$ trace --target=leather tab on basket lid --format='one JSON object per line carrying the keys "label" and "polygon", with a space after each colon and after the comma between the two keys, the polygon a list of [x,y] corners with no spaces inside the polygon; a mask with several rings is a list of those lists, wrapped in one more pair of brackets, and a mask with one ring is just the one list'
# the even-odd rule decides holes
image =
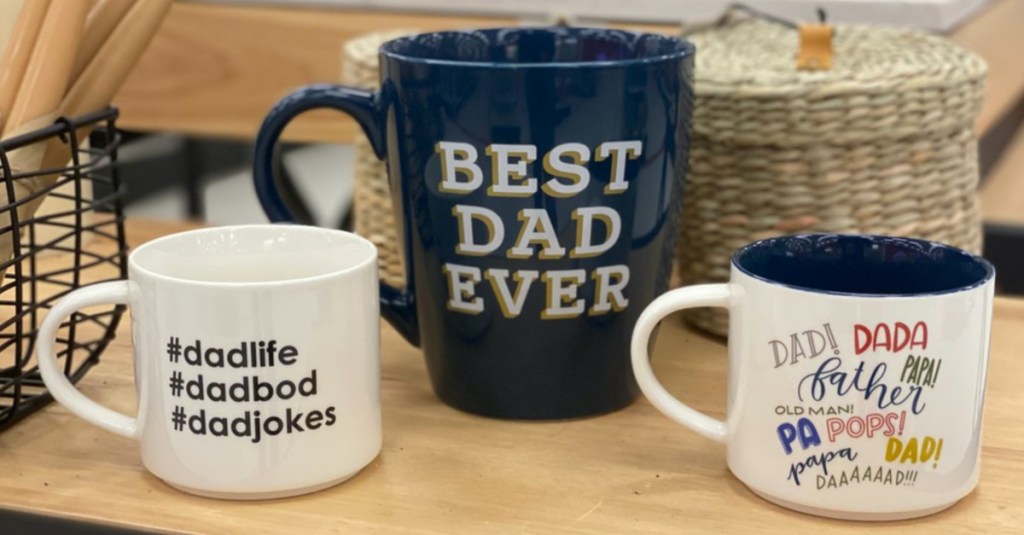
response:
{"label": "leather tab on basket lid", "polygon": [[796,67],[800,70],[827,70],[831,68],[833,49],[832,39],[834,34],[834,29],[832,25],[823,23],[805,23],[799,25],[799,35],[800,41]]}

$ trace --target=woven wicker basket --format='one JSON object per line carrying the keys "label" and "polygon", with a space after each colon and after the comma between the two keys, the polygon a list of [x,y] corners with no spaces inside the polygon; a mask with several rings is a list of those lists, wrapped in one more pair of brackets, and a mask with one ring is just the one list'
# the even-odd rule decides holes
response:
{"label": "woven wicker basket", "polygon": [[[355,143],[356,151],[354,208],[355,212],[355,231],[372,242],[378,247],[378,269],[381,280],[395,286],[401,287],[405,285],[404,263],[397,241],[396,229],[386,168],[385,163],[377,159],[367,140],[360,135]],[[381,44],[392,39],[417,32],[413,30],[397,30],[388,32],[371,34],[347,42],[343,48],[342,83],[366,89],[379,87],[378,50]]]}
{"label": "woven wicker basket", "polygon": [[[798,49],[798,31],[773,22],[747,19],[687,35],[697,46],[695,77],[696,100],[690,161],[679,252],[680,281],[691,284],[728,280],[732,252],[748,242],[777,235],[817,231],[904,235],[939,241],[977,252],[981,242],[981,223],[977,193],[978,169],[973,124],[981,105],[985,67],[982,60],[946,39],[907,29],[852,26],[836,27],[831,71],[797,71],[794,59]],[[699,309],[686,316],[693,324],[717,334],[727,333],[727,313],[720,309]]]}

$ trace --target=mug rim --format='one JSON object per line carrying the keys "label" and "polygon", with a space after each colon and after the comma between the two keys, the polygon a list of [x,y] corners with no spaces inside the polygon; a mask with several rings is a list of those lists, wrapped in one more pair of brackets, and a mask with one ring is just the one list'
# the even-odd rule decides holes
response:
{"label": "mug rim", "polygon": [[[128,256],[129,280],[133,278],[131,273],[139,273],[151,278],[182,285],[233,288],[264,288],[316,283],[376,266],[378,252],[376,247],[370,240],[351,232],[308,225],[267,223],[257,224],[229,225],[205,227],[169,234],[148,241],[134,248]],[[248,230],[281,232],[286,231],[315,234],[340,236],[344,239],[359,244],[368,249],[365,257],[348,266],[313,275],[257,281],[216,281],[188,278],[166,274],[140,265],[139,254],[172,241],[198,235]]]}
{"label": "mug rim", "polygon": [[[693,42],[675,35],[641,32],[611,28],[599,28],[584,26],[534,26],[513,27],[494,27],[457,30],[445,30],[415,33],[394,38],[382,43],[378,50],[380,55],[403,63],[435,66],[506,69],[596,68],[624,68],[639,65],[647,65],[683,59],[694,55],[696,48]],[[648,57],[632,58],[618,60],[574,61],[516,62],[473,61],[419,57],[394,51],[392,48],[402,41],[417,37],[454,35],[475,32],[493,32],[502,30],[533,31],[548,31],[560,30],[576,33],[587,31],[608,34],[613,32],[631,35],[637,38],[649,36],[676,41],[677,49],[672,52]]]}
{"label": "mug rim", "polygon": [[[731,265],[734,270],[759,281],[772,285],[809,293],[841,297],[864,298],[914,298],[947,295],[974,290],[985,286],[994,279],[996,271],[992,263],[980,256],[947,244],[916,238],[870,234],[838,233],[804,233],[763,239],[749,243],[736,250],[731,259]],[[964,258],[980,267],[984,273],[978,280],[944,289],[918,292],[895,292],[891,293],[832,290],[796,283],[785,282],[756,273],[742,263],[743,257],[758,248],[775,245],[794,239],[859,239],[896,244],[910,244],[931,249],[940,249]]]}

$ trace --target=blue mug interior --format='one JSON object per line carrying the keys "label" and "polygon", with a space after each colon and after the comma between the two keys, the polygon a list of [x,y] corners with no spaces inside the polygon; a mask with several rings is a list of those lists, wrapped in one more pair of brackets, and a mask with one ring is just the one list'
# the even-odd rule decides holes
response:
{"label": "blue mug interior", "polygon": [[428,33],[399,38],[385,43],[381,49],[382,53],[409,61],[504,64],[520,66],[530,66],[573,63],[648,61],[671,58],[692,53],[693,45],[686,41],[668,36],[605,29],[552,27],[548,28],[506,28]]}
{"label": "blue mug interior", "polygon": [[950,246],[927,241],[907,238],[860,235],[811,234],[773,238],[753,243],[740,249],[733,258],[733,265],[746,274],[765,281],[808,291],[866,296],[909,296],[955,292],[982,285],[994,276],[994,268],[986,260]]}

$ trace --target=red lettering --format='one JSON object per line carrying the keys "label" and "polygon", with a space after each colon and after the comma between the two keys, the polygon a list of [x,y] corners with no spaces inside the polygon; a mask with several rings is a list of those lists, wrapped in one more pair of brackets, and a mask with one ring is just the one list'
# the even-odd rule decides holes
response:
{"label": "red lettering", "polygon": [[835,442],[838,437],[845,435],[851,438],[871,438],[877,435],[889,437],[900,434],[902,430],[897,428],[902,412],[890,412],[888,413],[869,413],[864,416],[835,417],[826,419],[827,438],[829,442]]}
{"label": "red lettering", "polygon": [[851,416],[846,423],[846,431],[849,436],[853,438],[858,438],[864,434],[865,428],[865,423],[863,419],[857,416]]}
{"label": "red lettering", "polygon": [[893,343],[892,352],[901,352],[910,342],[910,329],[908,325],[902,322],[896,322],[894,325]]}
{"label": "red lettering", "polygon": [[882,430],[885,422],[885,416],[878,413],[870,413],[865,416],[865,420],[868,436],[873,436],[878,431]]}
{"label": "red lettering", "polygon": [[867,350],[871,343],[872,338],[870,329],[863,325],[859,324],[854,324],[854,331],[855,353],[858,355]]}
{"label": "red lettering", "polygon": [[829,442],[834,442],[836,437],[844,431],[846,426],[844,422],[841,418],[830,418],[826,420],[827,433]]}
{"label": "red lettering", "polygon": [[920,321],[915,324],[911,335],[910,348],[912,349],[916,348],[927,349],[928,333],[927,325],[922,321]]}
{"label": "red lettering", "polygon": [[885,427],[884,436],[894,436],[897,432],[897,428],[895,422],[899,421],[902,413],[896,412],[885,414]]}
{"label": "red lettering", "polygon": [[[890,327],[885,323],[880,323],[875,327],[874,336],[874,341],[871,349],[876,351],[880,348],[887,350],[891,350],[892,344]],[[884,334],[884,342],[883,339],[883,332]]]}
{"label": "red lettering", "polygon": [[881,350],[889,352],[896,353],[909,349],[915,349],[926,350],[928,341],[928,329],[925,322],[919,320],[912,328],[905,322],[896,322],[891,325],[883,322],[875,325],[873,329],[861,324],[854,324],[854,346],[855,354],[859,355],[867,351],[877,351]]}

